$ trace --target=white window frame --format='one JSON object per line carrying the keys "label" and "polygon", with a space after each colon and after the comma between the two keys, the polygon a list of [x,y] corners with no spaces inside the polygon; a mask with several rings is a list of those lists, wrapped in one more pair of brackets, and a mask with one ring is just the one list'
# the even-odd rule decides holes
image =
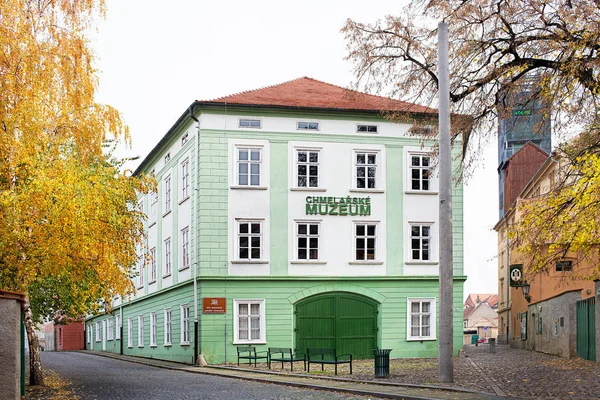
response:
{"label": "white window frame", "polygon": [[[429,298],[407,298],[407,324],[406,322],[407,330],[407,341],[419,341],[436,340],[436,299],[433,297]],[[430,302],[430,321],[429,328],[430,326],[430,331],[428,336],[414,336],[411,334],[412,322],[411,315],[412,317],[411,309],[411,305],[416,302],[422,303],[425,302]],[[419,314],[421,315],[424,313],[420,312]]]}
{"label": "white window frame", "polygon": [[[236,229],[235,234],[235,243],[234,247],[235,251],[235,259],[239,261],[248,262],[258,262],[263,261],[264,249],[264,240],[265,240],[263,219],[237,219],[235,225]],[[240,257],[240,241],[241,237],[248,237],[248,257],[244,258]],[[252,238],[255,238],[258,237],[260,241],[259,254],[259,258],[252,258],[252,249],[256,247],[252,247]],[[260,224],[260,233],[256,234],[251,232],[252,228],[252,224]],[[248,224],[248,233],[241,233],[240,230],[242,224]]]}
{"label": "white window frame", "polygon": [[156,223],[157,219],[157,213],[158,193],[156,192],[151,192],[150,195],[150,225]]}
{"label": "white window frame", "polygon": [[181,331],[180,345],[190,345],[190,313],[189,304],[184,304],[180,306],[181,318]]}
{"label": "white window frame", "polygon": [[[235,184],[241,187],[256,188],[261,187],[263,181],[264,167],[263,169],[264,151],[263,146],[253,146],[235,145],[235,158],[236,162],[235,167]],[[252,184],[252,176],[257,174],[252,174],[252,165],[258,165],[258,184]],[[247,179],[247,183],[242,183],[240,179],[241,174],[240,171],[240,166],[244,164],[246,165],[246,170],[245,174]],[[246,151],[248,155],[248,160],[240,160],[240,152],[244,151]],[[252,152],[259,152],[259,160],[252,160]]]}
{"label": "white window frame", "polygon": [[164,214],[165,214],[169,213],[172,209],[171,188],[172,190],[171,183],[171,175],[166,176],[163,181],[164,189],[164,198],[165,202],[164,203],[165,207]]}
{"label": "white window frame", "polygon": [[190,254],[189,247],[190,249],[189,230],[189,225],[181,230],[182,256],[181,260],[182,264],[179,270],[182,270],[190,267]]}
{"label": "white window frame", "polygon": [[[295,237],[294,260],[302,262],[319,262],[321,258],[321,232],[322,226],[320,220],[297,220],[295,226]],[[310,249],[311,251],[310,240],[312,238],[317,238],[317,247],[316,247],[318,258],[310,258]],[[307,251],[306,258],[300,258],[299,255],[300,246],[299,241],[302,237],[306,239],[306,249]],[[317,225],[317,234],[310,234],[310,225]],[[301,225],[307,225],[307,230],[305,234],[301,234],[299,227]]]}
{"label": "white window frame", "polygon": [[128,339],[127,346],[130,348],[134,347],[133,346],[133,322],[132,318],[128,318]]}
{"label": "white window frame", "polygon": [[[378,150],[367,150],[355,149],[352,154],[353,158],[352,162],[353,168],[353,178],[352,189],[360,191],[374,191],[379,190],[381,186],[380,171],[383,166],[381,163],[381,152]],[[368,167],[375,168],[375,176],[373,177],[374,181],[374,187],[370,188],[368,186]],[[358,182],[359,177],[358,170],[360,168],[364,168],[365,187],[363,188],[359,187]],[[365,154],[365,164],[359,164],[357,158],[359,154]],[[370,155],[375,155],[375,164],[368,164],[368,159]]]}
{"label": "white window frame", "polygon": [[[379,221],[353,221],[353,258],[354,262],[363,263],[378,262],[379,256],[378,239]],[[365,241],[364,246],[364,255],[362,259],[357,258],[357,253],[358,250],[357,245],[357,239],[362,239]],[[368,239],[374,239],[374,259],[369,259],[367,250],[368,248]],[[368,226],[375,226],[375,235],[368,235]],[[359,236],[357,232],[357,226],[364,226],[364,234]]]}
{"label": "white window frame", "polygon": [[189,139],[189,135],[187,131],[186,133],[183,134],[181,138],[181,146],[182,146],[186,143],[187,143]]}
{"label": "white window frame", "polygon": [[[430,154],[426,153],[416,153],[412,152],[408,154],[408,191],[413,192],[433,192],[432,167],[432,158]],[[417,180],[419,183],[419,188],[413,188],[413,171],[418,169],[419,173],[419,177]],[[412,161],[414,156],[419,159],[419,166],[413,166]],[[425,158],[429,159],[428,166],[423,166],[423,159]],[[423,182],[427,182],[428,189],[423,189]]]}
{"label": "white window frame", "polygon": [[182,192],[181,193],[182,197],[182,201],[188,198],[189,196],[189,182],[190,184],[189,175],[189,158],[186,158],[182,161],[181,166]]}
{"label": "white window frame", "polygon": [[156,347],[157,345],[157,319],[156,312],[153,312],[149,315],[151,316],[150,323],[150,347]]}
{"label": "white window frame", "polygon": [[139,314],[138,319],[138,347],[140,348],[144,347],[144,316]]}
{"label": "white window frame", "polygon": [[115,320],[115,339],[117,340],[121,340],[121,317],[120,315],[116,315]]}
{"label": "white window frame", "polygon": [[166,153],[164,157],[164,163],[167,164],[170,160],[170,152],[168,153]]}
{"label": "white window frame", "polygon": [[[321,159],[322,155],[320,149],[296,148],[294,153],[295,157],[294,170],[294,187],[309,190],[313,190],[321,188]],[[299,186],[299,167],[302,165],[306,166],[306,186]],[[299,153],[307,153],[307,161],[303,162],[299,161]],[[317,153],[317,162],[311,162],[310,160],[310,153]],[[317,166],[317,175],[310,175],[310,170],[311,166]],[[310,186],[310,177],[316,177],[317,182],[317,186]]]}
{"label": "white window frame", "polygon": [[90,344],[92,343],[92,325],[90,324],[88,324],[87,335],[87,343]]}
{"label": "white window frame", "polygon": [[172,262],[171,239],[170,237],[164,240],[165,258],[165,269],[163,277],[171,276],[172,272]]}
{"label": "white window frame", "polygon": [[[362,123],[357,123],[356,132],[359,133],[364,133],[377,134],[378,132],[378,125],[374,124]],[[361,131],[361,127],[365,127],[365,129]],[[375,128],[374,130],[370,130],[368,129],[373,129],[371,128]]]}
{"label": "white window frame", "polygon": [[320,123],[316,121],[297,121],[296,125],[296,129],[299,130],[315,131],[319,131],[320,129]]}
{"label": "white window frame", "polygon": [[172,312],[170,308],[164,310],[164,345],[169,347],[172,343]]}
{"label": "white window frame", "polygon": [[113,339],[113,325],[114,323],[113,318],[108,318],[107,321],[107,336],[106,340],[108,341],[112,341]]}
{"label": "white window frame", "polygon": [[[433,240],[433,223],[429,222],[409,222],[408,240],[408,250],[409,258],[410,262],[421,263],[430,263],[434,261]],[[415,237],[420,243],[418,251],[419,251],[419,258],[413,258],[413,239],[412,228],[414,227],[419,227],[420,235]],[[428,259],[423,259],[423,241],[428,238]],[[423,227],[429,227],[429,236],[423,236],[422,231]]]}
{"label": "white window frame", "polygon": [[157,267],[156,252],[156,247],[153,247],[150,251],[150,271],[149,284],[156,282],[157,276],[156,271]]}
{"label": "white window frame", "polygon": [[95,340],[96,342],[100,342],[101,341],[100,326],[100,321],[96,321],[95,330]]}
{"label": "white window frame", "polygon": [[[261,119],[251,118],[239,118],[238,121],[238,127],[240,128],[257,129],[261,129],[262,127],[262,121]],[[256,127],[256,122],[258,122],[258,124]]]}
{"label": "white window frame", "polygon": [[[233,344],[266,344],[266,314],[265,299],[234,299],[233,323],[234,329],[234,340]],[[251,308],[251,304],[259,304],[259,339],[250,339],[251,335],[249,328],[248,339],[240,339],[239,330],[239,321],[240,317],[239,312],[239,306],[242,304],[246,304],[249,311]],[[248,327],[252,326],[250,320],[248,322]],[[250,319],[250,315],[248,315],[248,319]]]}
{"label": "white window frame", "polygon": [[144,273],[145,261],[143,256],[139,256],[141,257],[138,257],[138,281],[137,288],[140,289],[144,287]]}

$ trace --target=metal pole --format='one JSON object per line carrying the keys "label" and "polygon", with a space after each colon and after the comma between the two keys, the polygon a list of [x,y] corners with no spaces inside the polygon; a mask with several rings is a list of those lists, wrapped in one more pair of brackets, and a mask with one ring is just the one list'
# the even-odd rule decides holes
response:
{"label": "metal pole", "polygon": [[450,117],[449,79],[448,38],[448,27],[446,22],[440,22],[438,26],[439,104],[439,172],[440,176],[439,207],[440,228],[439,232],[440,244],[439,289],[439,333],[438,344],[439,348],[438,377],[439,382],[446,383],[453,383],[453,284],[452,235],[451,174]]}

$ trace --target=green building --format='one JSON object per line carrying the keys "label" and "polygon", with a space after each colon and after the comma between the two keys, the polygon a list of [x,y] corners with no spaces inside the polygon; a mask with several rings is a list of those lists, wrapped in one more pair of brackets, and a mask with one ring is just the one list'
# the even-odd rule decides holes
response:
{"label": "green building", "polygon": [[[438,352],[437,331],[439,248],[439,207],[437,171],[425,142],[408,132],[415,118],[436,117],[436,110],[396,100],[351,91],[309,78],[300,78],[286,83],[211,100],[193,102],[135,171],[156,174],[159,191],[139,198],[139,206],[148,216],[146,223],[148,262],[141,257],[135,282],[138,292],[129,299],[116,299],[111,313],[86,319],[87,348],[194,364],[200,356],[210,365],[236,361],[236,346],[251,344],[264,351],[269,347],[292,347],[303,353],[307,347],[334,347],[357,358],[371,357],[373,348],[392,348],[391,357],[436,357]],[[462,346],[463,253],[463,218],[462,185],[453,187],[454,303],[454,352]],[[406,123],[392,123],[382,117],[381,110],[392,110],[406,116]],[[453,159],[458,163],[461,144],[456,142]]]}

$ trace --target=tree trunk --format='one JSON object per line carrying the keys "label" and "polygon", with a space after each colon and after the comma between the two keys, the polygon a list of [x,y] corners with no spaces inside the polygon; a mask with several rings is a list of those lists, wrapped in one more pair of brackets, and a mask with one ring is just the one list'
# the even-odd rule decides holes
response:
{"label": "tree trunk", "polygon": [[44,385],[43,375],[40,358],[40,350],[39,339],[35,330],[35,324],[32,318],[32,314],[29,302],[25,305],[25,314],[24,321],[28,339],[30,364],[30,385]]}

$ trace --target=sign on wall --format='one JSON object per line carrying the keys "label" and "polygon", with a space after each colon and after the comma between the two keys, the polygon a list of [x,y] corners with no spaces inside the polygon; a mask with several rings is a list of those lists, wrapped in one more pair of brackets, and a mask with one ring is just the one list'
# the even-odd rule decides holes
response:
{"label": "sign on wall", "polygon": [[510,265],[509,273],[510,281],[510,286],[513,287],[517,286],[517,287],[522,285],[523,277],[523,271],[522,273],[523,265],[521,264],[512,264],[514,265]]}
{"label": "sign on wall", "polygon": [[203,305],[202,310],[203,314],[226,314],[226,298],[203,298]]}
{"label": "sign on wall", "polygon": [[306,204],[305,209],[307,215],[334,215],[345,216],[349,215],[354,216],[367,216],[371,215],[371,201],[370,197],[354,197],[350,196],[342,197],[307,196],[306,199]]}

